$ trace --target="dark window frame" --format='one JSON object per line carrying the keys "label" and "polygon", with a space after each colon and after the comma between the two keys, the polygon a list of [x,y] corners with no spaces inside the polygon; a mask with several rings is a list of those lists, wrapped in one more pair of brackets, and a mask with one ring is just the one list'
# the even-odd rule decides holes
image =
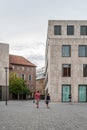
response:
{"label": "dark window frame", "polygon": [[[78,56],[81,57],[87,57],[87,45],[79,45],[78,48]],[[85,47],[85,53],[84,51],[85,55],[81,55],[80,51],[81,47]]]}
{"label": "dark window frame", "polygon": [[[87,26],[86,25],[82,25],[81,27],[80,25],[80,35],[87,35]],[[84,31],[84,29],[85,29],[85,30]]]}
{"label": "dark window frame", "polygon": [[87,77],[87,64],[83,64],[83,77]]}
{"label": "dark window frame", "polygon": [[32,75],[30,73],[29,75],[29,81],[33,80],[32,79]]}
{"label": "dark window frame", "polygon": [[[71,45],[62,45],[62,57],[71,57]],[[69,47],[69,55],[64,55],[63,51],[63,47]]]}
{"label": "dark window frame", "polygon": [[71,64],[62,64],[62,76],[65,77],[71,77]]}
{"label": "dark window frame", "polygon": [[67,25],[67,35],[74,35],[74,25]]}
{"label": "dark window frame", "polygon": [[54,25],[54,35],[61,35],[62,34],[61,31],[61,25]]}
{"label": "dark window frame", "polygon": [[25,77],[25,74],[21,74],[21,77],[24,81]]}

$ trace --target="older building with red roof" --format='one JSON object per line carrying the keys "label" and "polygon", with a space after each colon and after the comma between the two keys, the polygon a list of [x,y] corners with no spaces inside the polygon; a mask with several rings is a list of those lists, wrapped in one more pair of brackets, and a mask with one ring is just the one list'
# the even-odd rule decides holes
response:
{"label": "older building with red roof", "polygon": [[[16,73],[18,77],[20,77],[26,81],[27,86],[30,90],[32,94],[30,97],[31,98],[32,98],[34,91],[35,93],[36,87],[36,65],[32,63],[23,57],[21,56],[15,55],[11,55],[10,53],[9,58],[9,66],[13,69],[9,70]],[[13,97],[11,98],[16,98],[13,94]]]}

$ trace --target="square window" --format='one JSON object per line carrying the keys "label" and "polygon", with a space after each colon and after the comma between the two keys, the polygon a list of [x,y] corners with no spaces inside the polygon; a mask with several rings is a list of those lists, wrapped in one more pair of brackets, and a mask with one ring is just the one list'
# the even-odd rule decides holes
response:
{"label": "square window", "polygon": [[87,57],[87,45],[79,45],[79,51],[78,54],[79,52],[79,57]]}
{"label": "square window", "polygon": [[17,70],[21,69],[19,68],[21,67],[17,66]]}
{"label": "square window", "polygon": [[22,65],[22,70],[24,70],[24,67]]}
{"label": "square window", "polygon": [[81,26],[80,29],[80,35],[87,35],[87,26]]}
{"label": "square window", "polygon": [[67,35],[74,35],[74,26],[67,26]]}
{"label": "square window", "polygon": [[54,35],[61,35],[61,26],[59,25],[55,25],[54,28]]}
{"label": "square window", "polygon": [[26,67],[26,70],[29,71],[29,67]]}
{"label": "square window", "polygon": [[63,45],[62,48],[62,56],[65,57],[70,57],[71,55],[71,46],[69,45]]}

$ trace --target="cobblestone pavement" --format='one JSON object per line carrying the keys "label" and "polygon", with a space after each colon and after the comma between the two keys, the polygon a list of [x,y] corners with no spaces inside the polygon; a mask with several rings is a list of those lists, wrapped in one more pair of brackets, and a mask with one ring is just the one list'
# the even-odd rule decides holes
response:
{"label": "cobblestone pavement", "polygon": [[40,107],[38,110],[33,102],[34,101],[8,101],[8,105],[6,106],[5,107],[5,102],[0,102],[0,130],[87,130],[87,104],[85,103],[79,103],[71,105],[72,104],[64,103],[50,103],[50,108],[48,109],[46,108],[44,100],[43,102],[40,102]]}

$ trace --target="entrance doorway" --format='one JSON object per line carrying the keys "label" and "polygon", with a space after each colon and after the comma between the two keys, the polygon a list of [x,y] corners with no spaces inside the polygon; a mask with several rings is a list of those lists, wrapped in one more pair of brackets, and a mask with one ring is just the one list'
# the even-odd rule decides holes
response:
{"label": "entrance doorway", "polygon": [[71,86],[69,85],[62,85],[62,102],[69,102],[69,94],[71,94]]}
{"label": "entrance doorway", "polygon": [[78,101],[81,102],[87,102],[87,85],[79,85],[78,94]]}

